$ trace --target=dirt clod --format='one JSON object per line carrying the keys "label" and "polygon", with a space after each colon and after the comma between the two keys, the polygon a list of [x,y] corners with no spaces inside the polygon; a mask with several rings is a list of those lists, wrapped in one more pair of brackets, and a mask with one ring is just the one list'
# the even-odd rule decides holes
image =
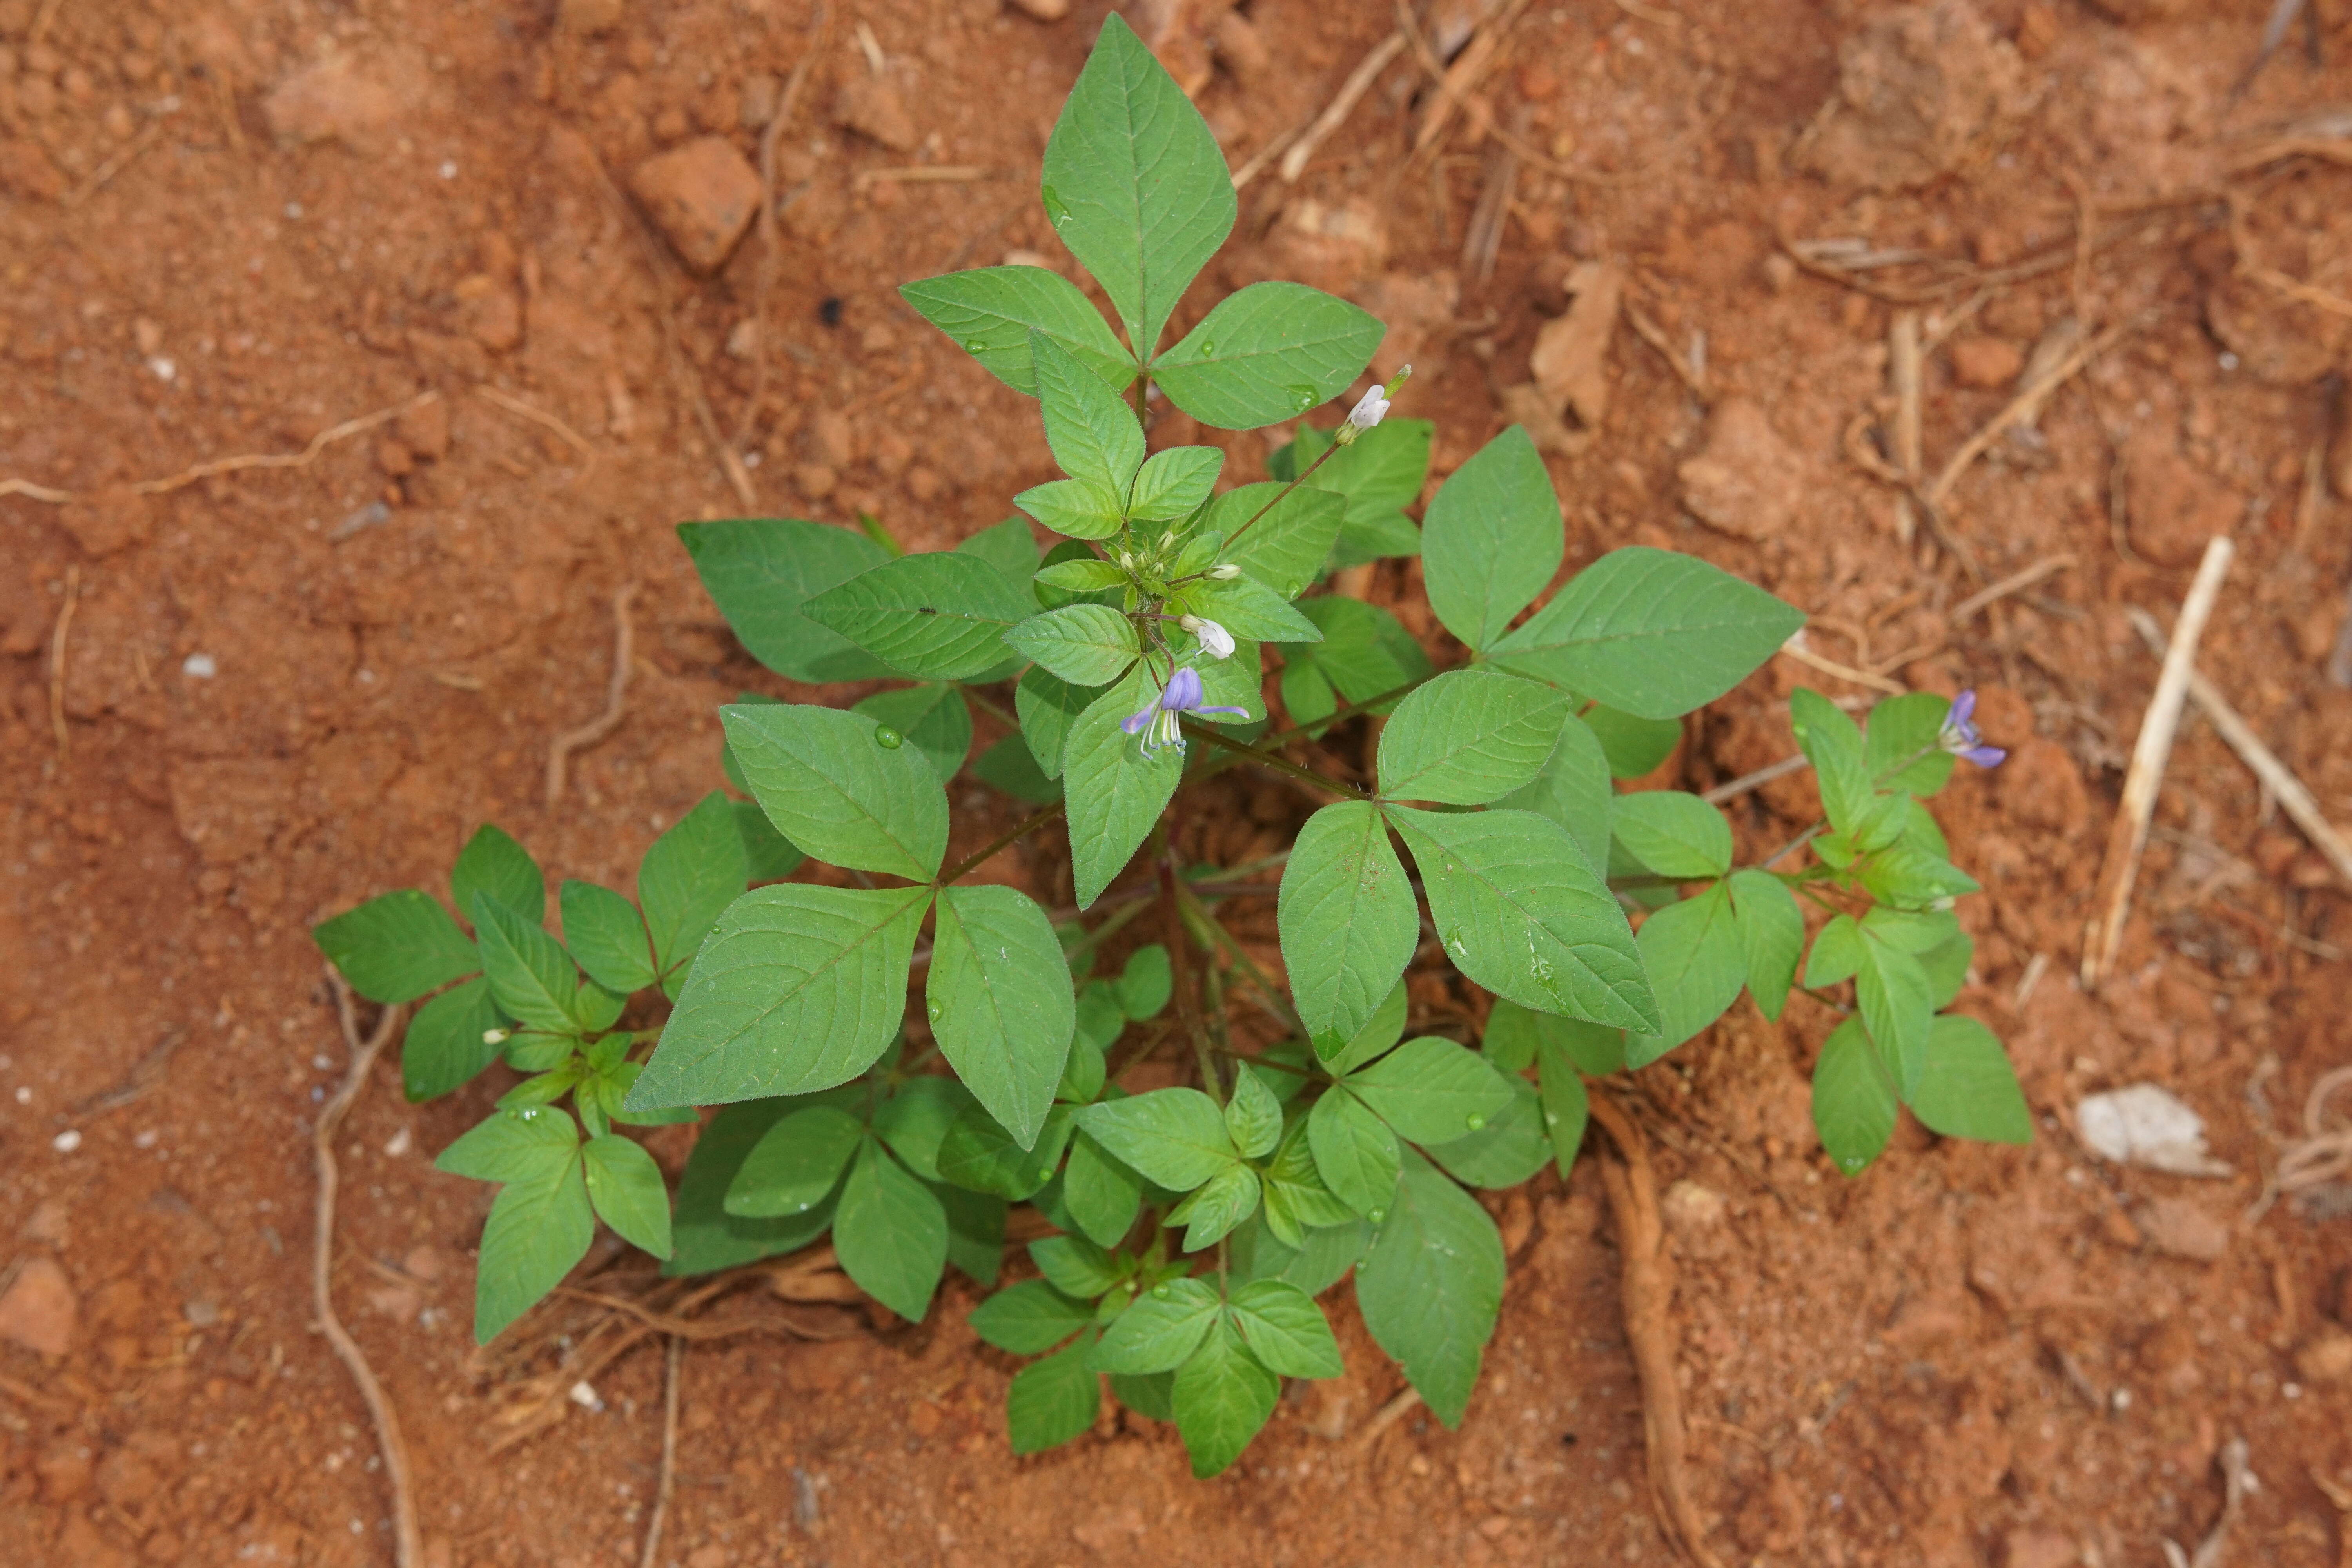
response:
{"label": "dirt clod", "polygon": [[1787,527],[1805,492],[1811,465],[1778,433],[1760,405],[1748,398],[1730,398],[1718,405],[1709,421],[1706,448],[1678,468],[1685,506],[1703,522],[1718,531],[1743,539],[1760,540],[1775,536]]}
{"label": "dirt clod", "polygon": [[2015,381],[2024,366],[2024,354],[2017,345],[2000,338],[1978,336],[1958,340],[1951,345],[1950,352],[1955,378],[1961,385],[1978,388],[2000,388]]}
{"label": "dirt clod", "polygon": [[2352,1380],[2352,1333],[2332,1325],[2322,1328],[2297,1349],[2294,1364],[2300,1376],[2309,1384],[2330,1386]]}
{"label": "dirt clod", "polygon": [[51,1258],[37,1258],[26,1262],[0,1300],[0,1338],[45,1354],[61,1356],[68,1352],[74,1341],[79,1311],[77,1298],[62,1268]]}
{"label": "dirt clod", "polygon": [[2229,1249],[2231,1237],[2231,1223],[2206,1205],[2186,1197],[2167,1194],[2151,1200],[2139,1210],[2137,1220],[2148,1245],[2161,1254],[2188,1260],[2210,1263],[2221,1259]]}
{"label": "dirt clod", "polygon": [[106,557],[145,542],[152,531],[152,500],[125,488],[115,488],[68,503],[59,512],[59,521],[85,552],[94,557]]}
{"label": "dirt clod", "polygon": [[2022,64],[2013,45],[1995,34],[1987,21],[1967,0],[1938,0],[1882,12],[1841,45],[1839,92],[1810,152],[1809,165],[1833,181],[1893,191],[1925,184],[1983,153],[2011,128],[2022,108]]}
{"label": "dirt clod", "polygon": [[708,135],[651,157],[637,166],[631,176],[630,188],[681,259],[698,271],[713,271],[725,262],[757,215],[761,191],[759,174],[730,141]]}
{"label": "dirt clod", "polygon": [[835,102],[834,121],[885,147],[902,153],[913,151],[920,138],[901,95],[887,79],[859,73],[845,82]]}
{"label": "dirt clod", "polygon": [[422,50],[401,48],[367,56],[337,54],[304,66],[281,80],[263,100],[263,113],[273,136],[293,144],[338,140],[358,151],[377,149],[389,128],[425,100],[431,78]]}
{"label": "dirt clod", "polygon": [[2163,437],[2152,435],[2135,441],[2128,449],[2126,488],[2131,544],[2153,562],[2169,567],[2193,566],[2212,537],[2230,532],[2242,509],[2240,501],[2225,486],[2191,465]]}

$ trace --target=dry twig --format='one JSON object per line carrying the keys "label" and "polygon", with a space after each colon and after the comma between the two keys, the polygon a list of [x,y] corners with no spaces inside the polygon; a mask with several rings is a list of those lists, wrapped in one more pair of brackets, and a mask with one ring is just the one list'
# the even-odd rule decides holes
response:
{"label": "dry twig", "polygon": [[[1278,173],[1286,184],[1297,183],[1319,143],[1341,125],[1381,73],[1407,45],[1404,33],[1397,30],[1377,44],[1344,82],[1328,106],[1294,138],[1281,158]],[[1238,190],[1260,166],[1255,158],[1234,180]]]}
{"label": "dry twig", "polygon": [[1423,1401],[1418,1391],[1409,1385],[1387,1402],[1368,1424],[1357,1439],[1356,1446],[1359,1451],[1369,1450],[1388,1429]]}
{"label": "dry twig", "polygon": [[1955,606],[1947,617],[1948,625],[1958,626],[1971,616],[1998,601],[2075,565],[2076,558],[2069,552],[2036,563],[1990,585]]}
{"label": "dry twig", "polygon": [[779,252],[777,231],[776,159],[782,133],[792,119],[812,68],[826,48],[831,30],[831,12],[821,5],[813,24],[813,39],[788,77],[760,142],[761,195],[757,223],[762,248],[755,279],[751,320],[754,323],[752,389],[737,425],[730,446],[738,449],[747,446],[766,394],[770,369],[768,309]]}
{"label": "dry twig", "polygon": [[1711,805],[1720,805],[1745,795],[1781,777],[1799,772],[1811,765],[1810,759],[1801,752],[1785,758],[1712,788],[1703,794],[1700,798]]}
{"label": "dry twig", "polygon": [[685,1339],[674,1334],[669,1340],[667,1352],[662,1451],[656,1496],[640,1557],[640,1568],[655,1568],[666,1516],[675,1485],[678,1406]]}
{"label": "dry twig", "polygon": [[2150,821],[2191,678],[2196,646],[2212,609],[2234,551],[2226,535],[2210,540],[2184,603],[2137,740],[2094,900],[2094,914],[2087,927],[2080,973],[2084,989],[2093,992],[2111,970],[2120,945],[2130,898]]}
{"label": "dry twig", "polygon": [[568,760],[572,752],[597,743],[619,725],[625,712],[625,697],[633,663],[634,632],[628,611],[639,586],[633,581],[615,592],[613,602],[616,640],[605,708],[596,718],[578,727],[560,732],[551,740],[546,775],[545,803],[551,808],[560,802],[565,786]]}
{"label": "dry twig", "polygon": [[1528,5],[1528,0],[1508,0],[1498,14],[1481,23],[1475,37],[1453,59],[1438,84],[1433,100],[1428,106],[1415,137],[1412,156],[1421,158],[1438,143],[1457,111],[1496,62],[1503,39]]}
{"label": "dry twig", "polygon": [[1643,1391],[1645,1458],[1655,1506],[1664,1530],[1700,1568],[1720,1568],[1720,1563],[1706,1544],[1704,1524],[1689,1491],[1685,1466],[1686,1439],[1670,1321],[1672,1289],[1663,1258],[1664,1242],[1654,1178],[1644,1141],[1631,1119],[1606,1093],[1593,1093],[1590,1100],[1591,1118],[1610,1134],[1621,1159],[1600,1162],[1620,1240],[1622,1273],[1622,1292],[1625,1331]]}
{"label": "dry twig", "polygon": [[80,584],[79,565],[68,566],[64,599],[51,637],[48,689],[50,714],[58,759],[62,763],[69,756],[69,733],[66,720],[64,703],[69,628],[78,605]]}
{"label": "dry twig", "polygon": [[339,1175],[331,1142],[344,1117],[364,1088],[374,1060],[400,1026],[404,1009],[397,1005],[383,1009],[372,1034],[362,1043],[354,1014],[352,991],[341,974],[330,965],[327,973],[352,1065],[344,1082],[324,1104],[311,1131],[318,1189],[312,1274],[314,1306],[322,1332],[360,1388],[376,1427],[392,1500],[395,1557],[398,1568],[421,1568],[423,1553],[411,1484],[410,1459],[396,1414],[364,1354],[338,1318],[332,1301],[331,1277],[334,1220]]}
{"label": "dry twig", "polygon": [[[2352,845],[2327,821],[2312,793],[2262,741],[2211,681],[2191,667],[2188,681],[2189,693],[2220,733],[2342,878],[2352,889]],[[2127,613],[2139,634],[2154,653],[2163,654],[2166,642],[2156,621],[2144,611],[2133,606]]]}
{"label": "dry twig", "polygon": [[2064,383],[2142,322],[2137,317],[2118,323],[2081,344],[2045,374],[2022,389],[2003,409],[1969,438],[1948,462],[1925,494],[1926,500],[1936,509],[1942,509],[1965,470],[2011,426],[2035,419],[2050,396]]}
{"label": "dry twig", "polygon": [[593,445],[557,416],[541,409],[495,387],[485,384],[475,388],[478,395],[492,405],[538,425],[555,435],[582,454],[583,461],[581,472],[583,477],[595,464],[597,454]]}
{"label": "dry twig", "polygon": [[2191,1555],[2168,1537],[2159,1538],[2168,1568],[2221,1568],[2229,1535],[2239,1516],[2245,1498],[2260,1488],[2250,1466],[2248,1445],[2242,1437],[2232,1437],[2223,1446],[2218,1458],[2224,1475],[2225,1493],[2223,1508],[2212,1529]]}
{"label": "dry twig", "polygon": [[1801,631],[1779,649],[1780,653],[1832,677],[1895,696],[1906,694],[1908,689],[1882,676],[1838,663],[1814,653],[1799,640],[1802,635]]}
{"label": "dry twig", "polygon": [[166,121],[159,118],[152,121],[126,144],[103,162],[76,187],[65,195],[60,204],[68,207],[77,206],[101,189],[132,162],[162,137]]}

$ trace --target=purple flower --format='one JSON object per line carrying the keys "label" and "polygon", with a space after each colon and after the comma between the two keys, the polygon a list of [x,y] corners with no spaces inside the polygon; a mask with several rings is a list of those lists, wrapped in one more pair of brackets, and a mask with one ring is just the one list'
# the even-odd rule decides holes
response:
{"label": "purple flower", "polygon": [[1230,706],[1202,706],[1203,689],[1199,672],[1187,667],[1176,669],[1160,695],[1150,706],[1122,721],[1121,728],[1129,735],[1143,735],[1142,754],[1148,759],[1155,751],[1171,745],[1181,752],[1184,744],[1180,726],[1181,715],[1226,714],[1247,718],[1247,709]]}
{"label": "purple flower", "polygon": [[1980,732],[1971,721],[1977,697],[1972,689],[1961,691],[1952,702],[1938,732],[1938,744],[1945,752],[1985,768],[1996,767],[2008,754],[2004,749],[1983,743]]}

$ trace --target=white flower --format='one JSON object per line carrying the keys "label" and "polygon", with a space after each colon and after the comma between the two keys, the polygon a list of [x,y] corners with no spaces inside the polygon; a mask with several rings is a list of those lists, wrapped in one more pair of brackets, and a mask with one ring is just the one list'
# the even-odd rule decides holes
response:
{"label": "white flower", "polygon": [[1235,563],[1223,563],[1211,568],[1206,574],[1209,578],[1218,581],[1231,581],[1238,578],[1242,574],[1242,569]]}
{"label": "white flower", "polygon": [[1358,430],[1370,430],[1377,426],[1391,407],[1391,400],[1384,386],[1377,384],[1368,390],[1348,416],[1348,424]]}
{"label": "white flower", "polygon": [[1235,650],[1235,640],[1228,631],[1214,621],[1187,615],[1179,618],[1180,626],[1196,637],[1203,651],[1213,658],[1221,660],[1232,656]]}

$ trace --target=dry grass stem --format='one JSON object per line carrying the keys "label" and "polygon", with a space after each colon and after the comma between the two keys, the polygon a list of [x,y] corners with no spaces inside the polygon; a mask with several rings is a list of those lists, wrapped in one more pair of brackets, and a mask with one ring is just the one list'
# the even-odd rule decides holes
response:
{"label": "dry grass stem", "polygon": [[1906,479],[1915,485],[1923,473],[1920,317],[1917,309],[1895,311],[1891,321],[1889,337],[1889,364],[1897,403],[1894,434],[1895,464]]}
{"label": "dry grass stem", "polygon": [[1710,805],[1720,805],[1739,797],[1778,779],[1801,771],[1810,765],[1810,760],[1801,752],[1750,772],[1705,792],[1700,797]]}
{"label": "dry grass stem", "polygon": [[1801,632],[1780,648],[1779,652],[1822,673],[1851,683],[1895,696],[1906,695],[1908,689],[1882,676],[1838,663],[1814,653],[1799,640],[1803,636]]}
{"label": "dry grass stem", "polygon": [[62,763],[69,755],[69,733],[65,712],[65,691],[69,631],[78,606],[80,585],[80,571],[78,564],[68,566],[63,602],[51,635],[48,683],[48,704],[58,757]]}
{"label": "dry grass stem", "polygon": [[[2348,889],[2352,889],[2352,845],[2327,821],[2311,790],[2264,744],[2212,681],[2192,667],[2188,677],[2188,692],[2224,740],[2255,774],[2263,785],[2333,867]],[[2127,611],[2136,629],[2153,652],[2164,653],[2166,641],[2157,622],[2147,613],[2134,606]]]}
{"label": "dry grass stem", "polygon": [[831,31],[830,9],[821,5],[811,27],[814,36],[788,77],[760,142],[761,195],[757,220],[761,249],[754,286],[751,320],[754,323],[752,387],[729,446],[739,449],[748,445],[766,394],[770,372],[768,310],[778,259],[776,164],[781,135],[793,118],[812,68],[825,48]]}
{"label": "dry grass stem", "polygon": [[1675,1339],[1671,1320],[1673,1287],[1664,1258],[1664,1237],[1654,1176],[1644,1139],[1630,1117],[1604,1092],[1590,1096],[1590,1118],[1609,1134],[1619,1158],[1601,1158],[1601,1167],[1620,1242],[1624,1331],[1642,1387],[1647,1473],[1662,1530],[1701,1568],[1722,1568],[1705,1542],[1705,1524],[1690,1494],[1686,1470],[1686,1435],[1675,1362]]}
{"label": "dry grass stem", "polygon": [[395,1562],[399,1568],[422,1568],[423,1552],[412,1488],[410,1459],[397,1415],[364,1354],[334,1311],[331,1280],[334,1222],[339,1176],[331,1142],[344,1117],[364,1088],[374,1061],[400,1026],[405,1009],[398,1005],[384,1007],[373,1032],[362,1043],[354,1014],[352,991],[341,974],[331,966],[326,972],[352,1065],[342,1084],[324,1104],[311,1131],[318,1193],[312,1268],[312,1294],[320,1328],[360,1389],[376,1428],[392,1500]]}
{"label": "dry grass stem", "polygon": [[128,142],[102,163],[61,199],[61,205],[69,207],[78,206],[107,184],[162,137],[166,121],[159,118],[152,121]]}
{"label": "dry grass stem", "polygon": [[1712,401],[1704,373],[1675,350],[1664,329],[1631,301],[1622,304],[1622,314],[1638,336],[1656,353],[1696,399],[1705,405]]}
{"label": "dry grass stem", "polygon": [[2141,854],[2193,672],[2195,651],[2235,552],[2229,537],[2211,538],[2179,617],[2133,751],[2117,814],[2112,826],[2086,931],[2080,973],[2084,990],[2093,992],[2111,971],[2119,949]]}
{"label": "dry grass stem", "polygon": [[680,1383],[686,1340],[673,1334],[667,1348],[662,1450],[656,1496],[640,1557],[640,1568],[655,1568],[667,1509],[674,1490]]}
{"label": "dry grass stem", "polygon": [[597,743],[612,732],[625,714],[625,696],[633,665],[634,632],[628,611],[639,585],[632,581],[615,592],[613,602],[615,633],[614,650],[604,710],[590,722],[558,733],[551,742],[545,783],[545,804],[551,808],[561,801],[566,783],[568,761],[572,752]]}
{"label": "dry grass stem", "polygon": [[2079,345],[2045,375],[2023,388],[2003,409],[1969,438],[1944,467],[1923,498],[1940,511],[1966,469],[2011,427],[2035,419],[2050,396],[2062,385],[2141,322],[2136,318],[2120,322]]}
{"label": "dry grass stem", "polygon": [[[341,423],[313,437],[302,451],[295,454],[248,454],[210,460],[167,478],[135,482],[126,487],[131,493],[142,495],[167,494],[210,477],[253,468],[294,468],[307,466],[331,446],[394,420],[407,412],[439,399],[439,392],[428,390],[404,403]],[[45,487],[21,479],[0,479],[0,497],[16,493],[45,503],[62,505],[77,499],[76,493]]]}
{"label": "dry grass stem", "polygon": [[1388,1429],[1423,1402],[1417,1390],[1408,1386],[1387,1402],[1368,1424],[1355,1442],[1359,1451],[1369,1450]]}
{"label": "dry grass stem", "polygon": [[[1296,184],[1320,143],[1342,124],[1383,69],[1405,48],[1407,40],[1403,32],[1397,30],[1377,44],[1347,79],[1324,110],[1296,135],[1281,156],[1278,173],[1285,184]],[[1236,189],[1248,183],[1242,174],[1235,174]],[[1253,177],[1256,172],[1256,159],[1244,171]]]}
{"label": "dry grass stem", "polygon": [[1948,617],[1948,624],[1956,626],[1997,602],[2077,564],[2076,559],[2070,552],[2046,558],[1990,585],[1955,606]]}
{"label": "dry grass stem", "polygon": [[478,395],[494,405],[538,425],[555,435],[582,454],[583,459],[583,475],[594,466],[597,454],[594,446],[560,417],[492,386],[481,385],[475,389]]}

